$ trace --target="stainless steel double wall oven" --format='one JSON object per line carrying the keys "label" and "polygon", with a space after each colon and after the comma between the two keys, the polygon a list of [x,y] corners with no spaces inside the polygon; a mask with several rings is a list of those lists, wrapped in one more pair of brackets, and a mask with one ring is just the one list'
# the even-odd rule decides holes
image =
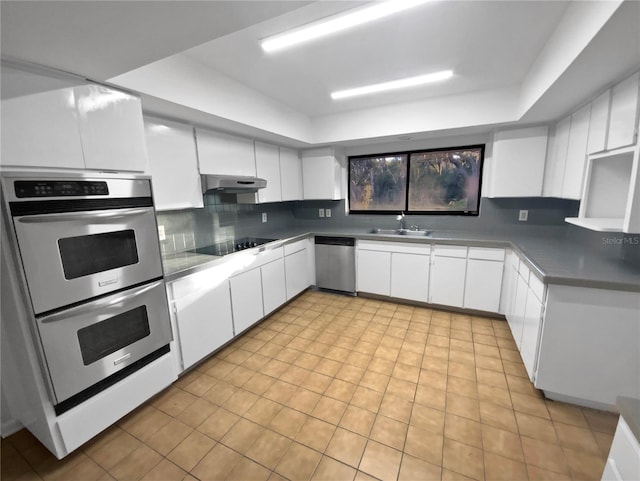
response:
{"label": "stainless steel double wall oven", "polygon": [[2,182],[6,221],[13,226],[14,254],[22,269],[25,291],[32,308],[32,331],[56,412],[62,413],[169,351],[169,343],[172,338],[150,180],[142,177],[35,174],[23,173],[3,173]]}

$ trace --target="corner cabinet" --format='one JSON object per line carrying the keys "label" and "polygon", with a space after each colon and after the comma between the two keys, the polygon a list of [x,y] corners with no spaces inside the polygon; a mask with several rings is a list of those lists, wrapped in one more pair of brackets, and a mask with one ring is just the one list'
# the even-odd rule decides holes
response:
{"label": "corner cabinet", "polygon": [[144,122],[149,162],[149,170],[151,177],[156,211],[203,207],[203,200],[201,178],[198,169],[198,162],[193,128],[187,125],[154,118],[147,117]]}
{"label": "corner cabinet", "polygon": [[343,167],[343,158],[332,148],[323,148],[302,151],[302,163],[303,197],[306,200],[319,199],[328,200],[339,200],[343,198],[343,181],[345,171]]}
{"label": "corner cabinet", "polygon": [[529,128],[499,131],[495,133],[492,152],[487,197],[493,198],[508,197],[534,197],[541,196],[543,184],[548,136],[548,126],[543,126]]}

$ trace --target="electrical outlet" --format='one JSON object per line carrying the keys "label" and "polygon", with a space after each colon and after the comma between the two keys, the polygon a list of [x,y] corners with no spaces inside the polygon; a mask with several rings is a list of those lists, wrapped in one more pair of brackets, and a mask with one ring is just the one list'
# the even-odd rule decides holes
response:
{"label": "electrical outlet", "polygon": [[262,213],[262,223],[266,223],[267,221],[267,213],[265,212],[266,213]]}
{"label": "electrical outlet", "polygon": [[526,222],[528,219],[528,210],[520,210],[519,212],[519,216],[518,220],[521,221]]}
{"label": "electrical outlet", "polygon": [[320,208],[318,212],[319,217],[322,218],[325,216],[325,212],[323,208]]}
{"label": "electrical outlet", "polygon": [[332,212],[330,208],[326,208],[328,209],[325,209],[325,217],[328,218],[332,217]]}
{"label": "electrical outlet", "polygon": [[164,225],[158,225],[158,233],[159,239],[160,241],[164,241],[166,238]]}

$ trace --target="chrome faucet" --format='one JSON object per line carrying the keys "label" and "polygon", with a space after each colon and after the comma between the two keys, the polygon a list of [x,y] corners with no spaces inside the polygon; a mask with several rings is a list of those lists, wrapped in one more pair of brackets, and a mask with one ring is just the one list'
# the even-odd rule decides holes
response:
{"label": "chrome faucet", "polygon": [[405,218],[404,212],[400,212],[402,213],[395,218],[398,220],[399,220],[399,230],[403,230],[405,229],[404,222],[404,216]]}
{"label": "chrome faucet", "polygon": [[419,226],[417,225],[411,225],[410,228],[410,230],[414,231],[418,231],[419,230]]}

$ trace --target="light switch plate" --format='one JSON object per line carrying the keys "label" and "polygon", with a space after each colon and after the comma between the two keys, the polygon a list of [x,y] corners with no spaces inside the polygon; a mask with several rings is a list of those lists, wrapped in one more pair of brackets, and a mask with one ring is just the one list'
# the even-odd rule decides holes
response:
{"label": "light switch plate", "polygon": [[328,209],[325,209],[325,217],[328,218],[332,217],[332,212],[330,208],[326,208]]}
{"label": "light switch plate", "polygon": [[160,241],[164,241],[166,238],[164,225],[158,225],[158,233],[159,239]]}
{"label": "light switch plate", "polygon": [[324,216],[325,212],[323,208],[320,208],[318,212],[318,214],[320,218],[324,218]]}
{"label": "light switch plate", "polygon": [[521,221],[526,222],[528,219],[528,210],[520,210],[519,212],[519,216],[518,220]]}
{"label": "light switch plate", "polygon": [[267,221],[267,213],[262,213],[262,223],[266,223]]}

